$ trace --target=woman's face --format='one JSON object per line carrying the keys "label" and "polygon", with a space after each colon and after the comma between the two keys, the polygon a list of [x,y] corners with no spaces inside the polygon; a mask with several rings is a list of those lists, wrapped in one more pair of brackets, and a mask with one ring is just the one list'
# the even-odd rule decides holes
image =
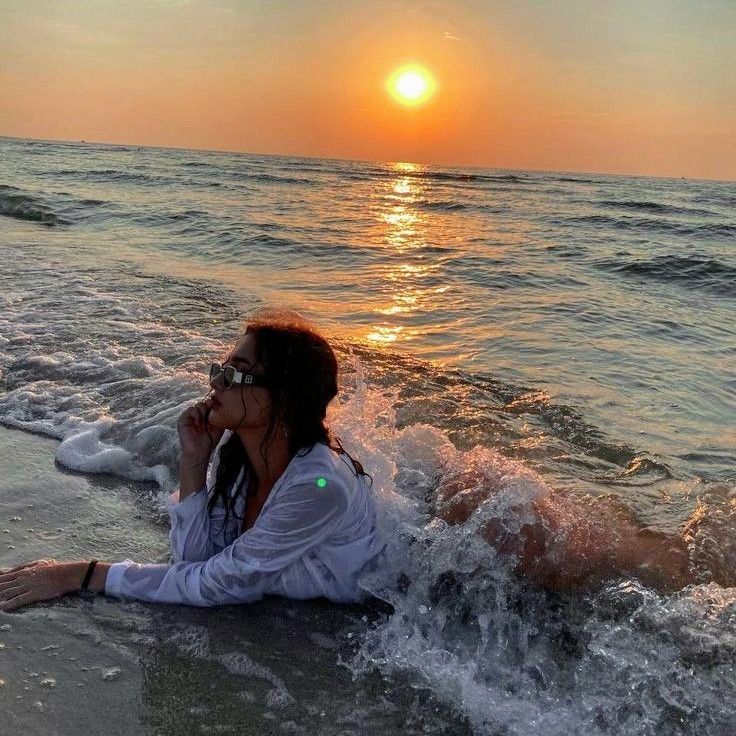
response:
{"label": "woman's face", "polygon": [[[269,391],[266,387],[236,384],[227,389],[212,386],[210,395],[212,406],[209,420],[213,425],[222,429],[252,428],[257,429],[267,425],[271,410],[271,400]],[[253,334],[246,333],[232,350],[220,358],[221,365],[233,365],[239,372],[266,375],[264,367],[255,363],[255,339]]]}

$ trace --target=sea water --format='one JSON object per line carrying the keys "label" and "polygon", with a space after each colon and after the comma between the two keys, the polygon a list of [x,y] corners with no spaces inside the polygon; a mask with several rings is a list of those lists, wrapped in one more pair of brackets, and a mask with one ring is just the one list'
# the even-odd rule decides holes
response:
{"label": "sea water", "polygon": [[[710,573],[734,568],[736,556],[736,183],[544,172],[487,170],[0,138],[0,305],[0,423],[60,439],[56,459],[68,468],[155,483],[159,505],[175,486],[178,455],[176,419],[185,406],[205,394],[207,364],[235,342],[251,312],[266,304],[294,308],[313,320],[332,341],[341,363],[340,392],[329,413],[335,432],[370,473],[391,563],[364,578],[364,587],[393,608],[356,633],[357,649],[344,663],[358,676],[399,674],[452,709],[476,734],[670,734],[732,734],[736,729],[736,590],[713,583]],[[664,596],[632,579],[618,578],[585,593],[553,595],[519,580],[474,530],[500,500],[508,508],[549,489],[582,502],[606,495],[625,505],[643,527],[674,534],[695,515],[702,529],[692,548],[700,584]],[[501,480],[499,493],[464,526],[448,526],[432,516],[434,494],[442,481],[464,470],[477,486]]]}

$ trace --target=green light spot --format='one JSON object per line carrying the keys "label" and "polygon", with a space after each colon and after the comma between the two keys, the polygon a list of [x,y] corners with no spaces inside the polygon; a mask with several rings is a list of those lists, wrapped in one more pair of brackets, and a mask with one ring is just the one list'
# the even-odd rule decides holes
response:
{"label": "green light spot", "polygon": [[327,483],[327,482],[326,478],[322,477],[318,477],[316,481],[316,485],[320,488],[322,488],[326,487]]}

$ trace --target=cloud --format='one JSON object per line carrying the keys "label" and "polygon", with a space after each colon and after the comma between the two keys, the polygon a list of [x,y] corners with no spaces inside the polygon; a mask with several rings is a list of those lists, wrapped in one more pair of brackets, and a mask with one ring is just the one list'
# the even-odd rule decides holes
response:
{"label": "cloud", "polygon": [[448,31],[446,29],[443,34],[443,40],[455,41],[459,41],[460,39],[459,37],[452,34]]}

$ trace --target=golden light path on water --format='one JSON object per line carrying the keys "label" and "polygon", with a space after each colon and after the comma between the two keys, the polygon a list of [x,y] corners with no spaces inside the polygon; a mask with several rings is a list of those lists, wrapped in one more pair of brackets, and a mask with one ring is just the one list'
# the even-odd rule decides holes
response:
{"label": "golden light path on water", "polygon": [[416,263],[417,259],[425,256],[420,252],[427,242],[428,218],[414,204],[422,198],[425,185],[419,177],[409,176],[422,170],[418,164],[396,163],[391,165],[395,174],[381,193],[375,215],[382,228],[381,239],[393,254],[406,254],[406,261],[399,264],[391,263],[382,275],[390,301],[375,308],[375,313],[386,318],[370,327],[364,338],[374,343],[390,343],[415,339],[420,332],[418,328],[397,324],[397,319],[404,321],[413,314],[429,311],[429,301],[432,294],[445,292],[449,286],[426,286],[427,277],[437,273],[442,266],[438,263]]}

